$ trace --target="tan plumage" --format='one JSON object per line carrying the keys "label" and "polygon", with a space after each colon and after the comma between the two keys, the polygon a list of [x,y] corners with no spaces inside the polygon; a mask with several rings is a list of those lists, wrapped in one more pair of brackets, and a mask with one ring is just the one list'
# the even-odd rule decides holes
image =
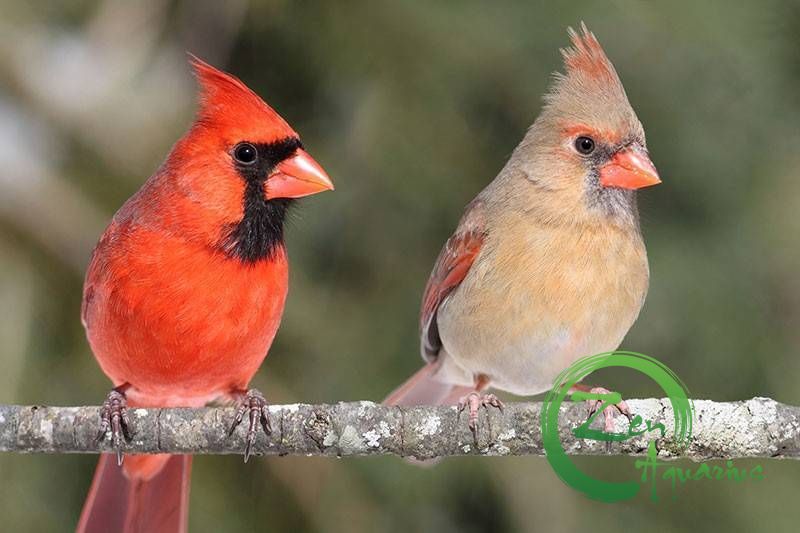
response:
{"label": "tan plumage", "polygon": [[[460,393],[491,387],[525,396],[548,391],[557,375],[579,357],[616,349],[640,312],[648,287],[648,262],[639,226],[634,189],[660,182],[647,155],[643,129],[629,103],[618,76],[593,34],[582,25],[581,35],[571,30],[572,47],[563,51],[566,73],[556,75],[541,113],[498,176],[470,203],[457,229],[441,253],[425,292],[421,321],[423,357],[429,365],[386,399],[391,404],[415,404],[423,401],[454,402]],[[592,150],[585,154],[587,139],[591,140]]]}

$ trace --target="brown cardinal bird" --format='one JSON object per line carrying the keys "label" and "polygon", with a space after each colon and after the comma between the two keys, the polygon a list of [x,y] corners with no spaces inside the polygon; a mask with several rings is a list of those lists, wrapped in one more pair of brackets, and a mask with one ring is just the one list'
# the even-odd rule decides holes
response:
{"label": "brown cardinal bird", "polygon": [[387,398],[386,404],[403,405],[459,402],[461,410],[469,406],[469,424],[474,433],[479,407],[491,405],[503,408],[496,396],[481,394],[489,386],[518,395],[534,395],[550,389],[556,376],[578,358],[616,349],[634,322],[644,302],[648,284],[648,264],[638,219],[635,190],[661,182],[648,156],[643,129],[629,102],[618,76],[594,35],[583,24],[581,35],[569,29],[573,47],[562,50],[566,74],[557,74],[545,100],[545,107],[497,177],[468,205],[461,221],[439,255],[424,293],[421,314],[421,352],[427,364]]}
{"label": "brown cardinal bird", "polygon": [[109,430],[118,457],[102,455],[78,525],[79,532],[174,532],[187,530],[190,456],[133,455],[120,468],[122,439],[130,434],[127,406],[157,407],[200,406],[223,396],[240,402],[231,432],[248,411],[250,420],[245,461],[255,440],[258,421],[269,432],[269,416],[263,395],[247,386],[267,354],[280,323],[288,286],[288,269],[284,238],[284,218],[294,199],[334,188],[328,176],[304,149],[297,133],[270,107],[239,80],[195,58],[191,60],[201,87],[200,107],[195,122],[173,148],[163,165],[118,211],[94,250],[84,286],[82,318],[94,356],[115,386],[102,408],[101,436]]}

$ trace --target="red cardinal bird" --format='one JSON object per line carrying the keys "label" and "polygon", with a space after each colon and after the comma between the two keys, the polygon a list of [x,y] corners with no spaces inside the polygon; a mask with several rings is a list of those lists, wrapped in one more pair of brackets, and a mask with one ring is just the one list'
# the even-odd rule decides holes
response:
{"label": "red cardinal bird", "polygon": [[470,426],[474,432],[479,407],[488,405],[503,406],[495,396],[479,394],[490,386],[519,395],[534,395],[550,389],[556,376],[578,358],[616,349],[637,317],[646,295],[649,275],[646,253],[639,227],[635,189],[661,182],[648,156],[643,129],[629,103],[618,76],[594,35],[582,24],[582,35],[570,30],[573,47],[562,51],[567,72],[556,76],[541,113],[498,176],[468,206],[460,224],[440,254],[424,293],[421,315],[421,349],[426,365],[385,400],[390,404],[460,403],[461,408],[470,407]]}
{"label": "red cardinal bird", "polygon": [[202,90],[198,115],[187,134],[176,143],[163,165],[119,210],[94,250],[84,286],[82,318],[94,356],[115,386],[102,409],[101,436],[110,429],[118,458],[102,455],[78,527],[79,532],[170,532],[187,530],[190,456],[149,455],[132,456],[119,468],[121,439],[128,434],[127,406],[159,407],[200,406],[222,396],[241,402],[231,431],[247,411],[251,412],[245,459],[256,436],[258,419],[268,433],[270,421],[263,396],[247,386],[264,359],[279,326],[288,287],[288,271],[283,229],[285,215],[293,199],[334,188],[328,176],[303,148],[297,133],[271,108],[239,80],[194,58],[192,63]]}

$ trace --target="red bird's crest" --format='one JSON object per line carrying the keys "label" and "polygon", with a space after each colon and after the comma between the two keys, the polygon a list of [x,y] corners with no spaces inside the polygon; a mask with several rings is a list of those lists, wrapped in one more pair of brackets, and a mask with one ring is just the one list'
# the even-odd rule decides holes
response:
{"label": "red bird's crest", "polygon": [[242,125],[247,125],[247,133],[245,137],[254,142],[270,142],[281,139],[298,137],[297,133],[292,129],[280,115],[236,77],[221,71],[206,63],[195,56],[191,56],[191,63],[200,86],[200,104],[197,120],[198,124],[209,124],[219,131],[224,131],[234,136],[238,135]]}

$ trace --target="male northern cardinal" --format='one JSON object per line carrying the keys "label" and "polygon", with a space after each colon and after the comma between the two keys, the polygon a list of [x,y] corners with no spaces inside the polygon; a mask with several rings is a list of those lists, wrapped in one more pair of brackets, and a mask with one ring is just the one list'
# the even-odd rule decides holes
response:
{"label": "male northern cardinal", "polygon": [[459,402],[461,410],[468,406],[470,428],[474,431],[480,406],[503,406],[494,395],[481,395],[488,386],[520,395],[534,395],[550,389],[557,375],[580,357],[616,349],[635,320],[643,304],[648,285],[648,263],[638,221],[635,190],[661,182],[646,150],[644,132],[614,69],[594,35],[582,24],[581,35],[570,29],[572,47],[562,51],[566,73],[557,75],[546,97],[543,110],[497,177],[468,205],[458,227],[440,253],[424,293],[421,314],[421,351],[427,365],[391,394],[385,403],[404,405]]}
{"label": "male northern cardinal", "polygon": [[270,423],[263,395],[247,386],[267,354],[280,322],[288,287],[288,270],[283,231],[284,218],[293,199],[334,188],[324,170],[303,149],[298,135],[278,114],[238,79],[196,59],[191,60],[201,88],[200,108],[193,126],[176,144],[162,166],[117,213],[95,248],[85,280],[82,319],[95,358],[115,386],[102,409],[101,436],[110,428],[118,460],[102,455],[78,525],[78,531],[170,532],[187,530],[190,456],[146,455],[130,456],[121,468],[120,441],[129,433],[127,407],[201,406],[218,397],[234,398],[240,402],[231,431],[247,411],[250,417],[245,461],[255,439],[259,419],[267,432]]}

